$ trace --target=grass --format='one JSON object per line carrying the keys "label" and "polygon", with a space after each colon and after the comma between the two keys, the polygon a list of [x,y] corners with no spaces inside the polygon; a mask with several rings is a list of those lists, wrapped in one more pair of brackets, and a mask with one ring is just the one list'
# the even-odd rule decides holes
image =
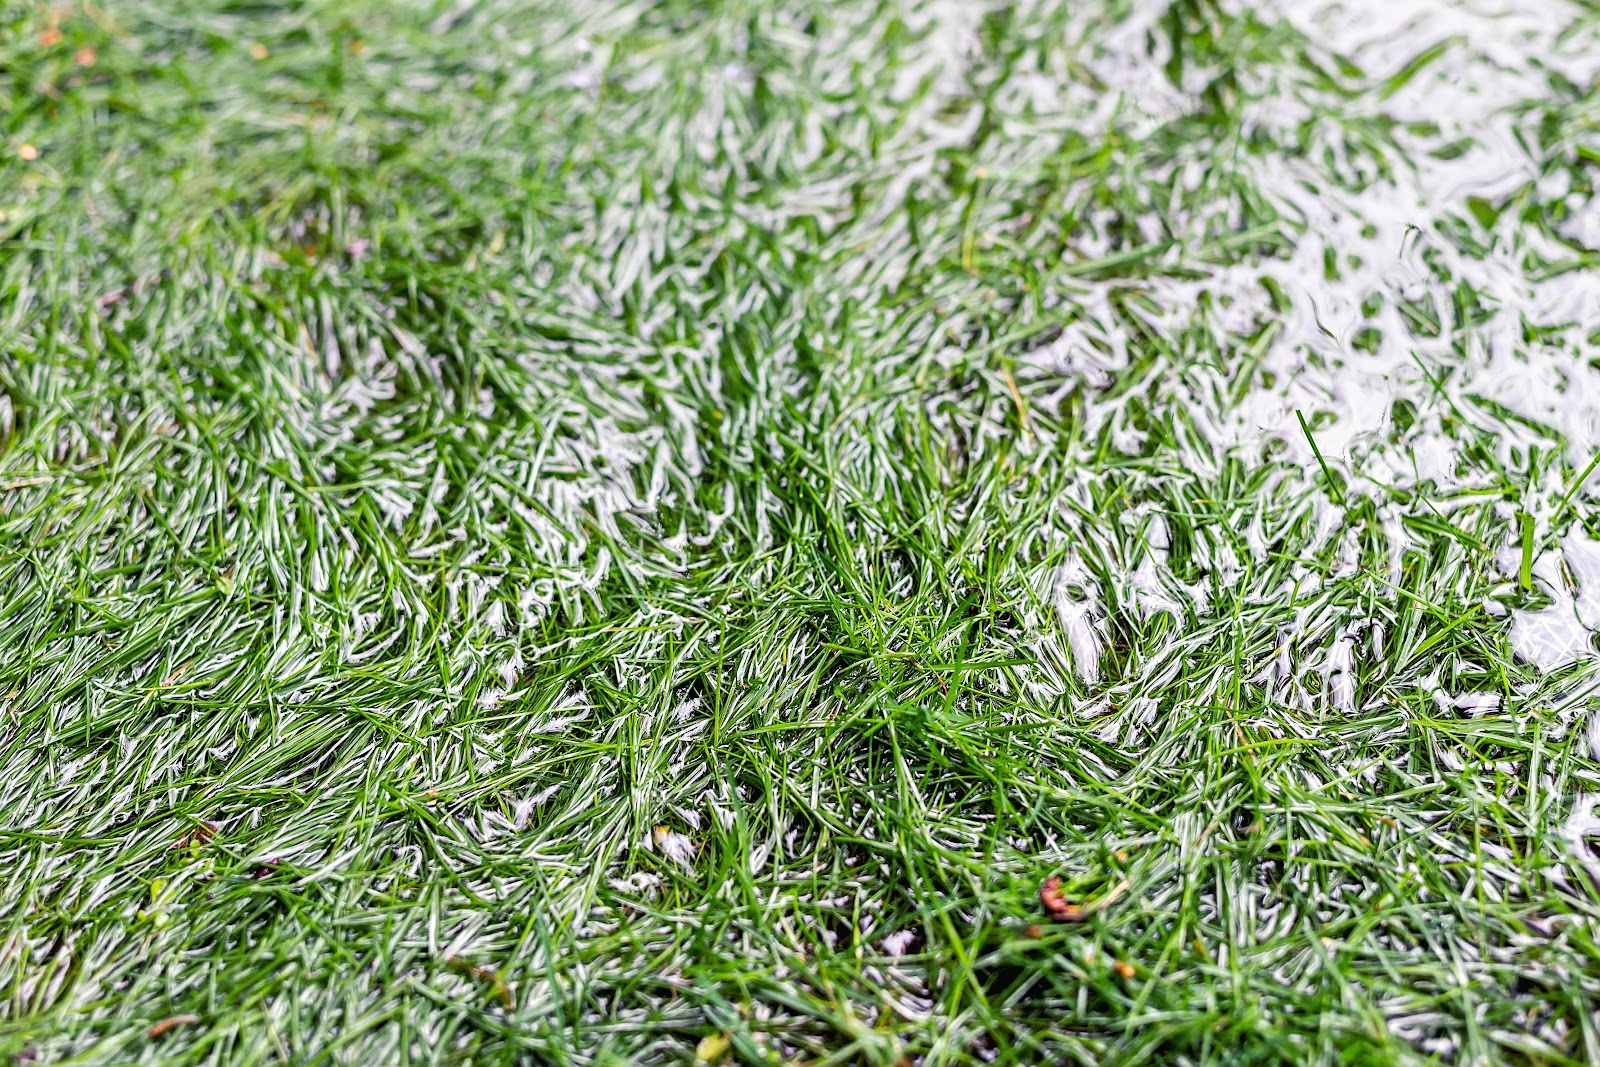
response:
{"label": "grass", "polygon": [[[1600,255],[1578,235],[1600,157],[1600,90],[1563,72],[1597,30],[1594,7],[1559,8],[1541,45],[1490,19],[1487,38],[1417,27],[1356,51],[1272,4],[747,3],[116,3],[0,8],[0,1055],[58,1063],[1586,1063],[1600,1057],[1600,905],[1593,870],[1592,648],[1555,662],[1524,640],[1586,619],[1597,322],[1582,285]],[[1513,180],[1438,192],[1437,174],[1482,176],[1479,148],[1516,160]],[[1039,893],[1051,876],[1083,921],[1050,922]]]}

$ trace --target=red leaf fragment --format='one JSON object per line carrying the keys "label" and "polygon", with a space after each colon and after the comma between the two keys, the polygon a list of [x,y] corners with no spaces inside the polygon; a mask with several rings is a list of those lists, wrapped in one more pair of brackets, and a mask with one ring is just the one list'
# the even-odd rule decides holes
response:
{"label": "red leaf fragment", "polygon": [[200,1021],[198,1016],[191,1014],[184,1014],[161,1020],[147,1030],[147,1038],[155,1038],[176,1027],[196,1023]]}
{"label": "red leaf fragment", "polygon": [[1079,922],[1088,917],[1081,906],[1066,901],[1061,890],[1061,879],[1057,876],[1050,876],[1040,887],[1040,899],[1045,909],[1054,920],[1064,922]]}

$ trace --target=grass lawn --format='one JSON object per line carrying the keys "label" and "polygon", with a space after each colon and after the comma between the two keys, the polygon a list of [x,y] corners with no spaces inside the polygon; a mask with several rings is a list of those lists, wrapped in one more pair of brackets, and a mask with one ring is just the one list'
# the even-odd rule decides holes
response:
{"label": "grass lawn", "polygon": [[0,2],[0,1060],[85,1064],[1576,1064],[1600,1062],[1600,753],[1595,645],[1600,599],[1600,6],[1556,0],[1059,0],[789,0]]}

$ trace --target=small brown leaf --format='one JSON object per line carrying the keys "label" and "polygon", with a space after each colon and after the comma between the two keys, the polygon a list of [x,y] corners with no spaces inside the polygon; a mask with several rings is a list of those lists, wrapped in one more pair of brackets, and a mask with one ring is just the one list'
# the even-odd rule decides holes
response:
{"label": "small brown leaf", "polygon": [[180,1026],[196,1023],[200,1021],[198,1016],[191,1014],[183,1014],[159,1021],[147,1030],[147,1037],[152,1039],[160,1036],[170,1030]]}
{"label": "small brown leaf", "polygon": [[181,836],[168,850],[175,850],[190,847],[196,847],[206,844],[215,836],[218,828],[215,823],[204,821],[193,830]]}
{"label": "small brown leaf", "polygon": [[450,968],[460,973],[468,975],[490,985],[493,995],[500,1000],[506,1009],[511,1010],[514,1006],[512,995],[508,986],[497,972],[489,968],[474,965],[458,957],[451,956],[447,961]]}
{"label": "small brown leaf", "polygon": [[1040,887],[1040,899],[1045,909],[1054,920],[1066,922],[1081,922],[1086,916],[1083,909],[1078,905],[1067,902],[1061,891],[1061,879],[1057,876],[1050,876]]}

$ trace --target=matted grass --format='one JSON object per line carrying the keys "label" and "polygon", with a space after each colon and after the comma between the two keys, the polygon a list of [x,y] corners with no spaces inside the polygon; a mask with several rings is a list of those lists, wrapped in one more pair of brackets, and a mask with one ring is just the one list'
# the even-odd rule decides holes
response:
{"label": "matted grass", "polygon": [[[1296,3],[752,3],[116,3],[0,10],[0,1055],[68,1063],[814,1063],[1593,1062],[1600,1054],[1590,690],[1600,579],[1588,465],[1600,440],[1594,181],[1600,145],[1595,9],[1545,4],[1530,17],[1395,1],[1318,19]],[[1049,877],[1076,919],[1052,922],[1039,891]]]}

